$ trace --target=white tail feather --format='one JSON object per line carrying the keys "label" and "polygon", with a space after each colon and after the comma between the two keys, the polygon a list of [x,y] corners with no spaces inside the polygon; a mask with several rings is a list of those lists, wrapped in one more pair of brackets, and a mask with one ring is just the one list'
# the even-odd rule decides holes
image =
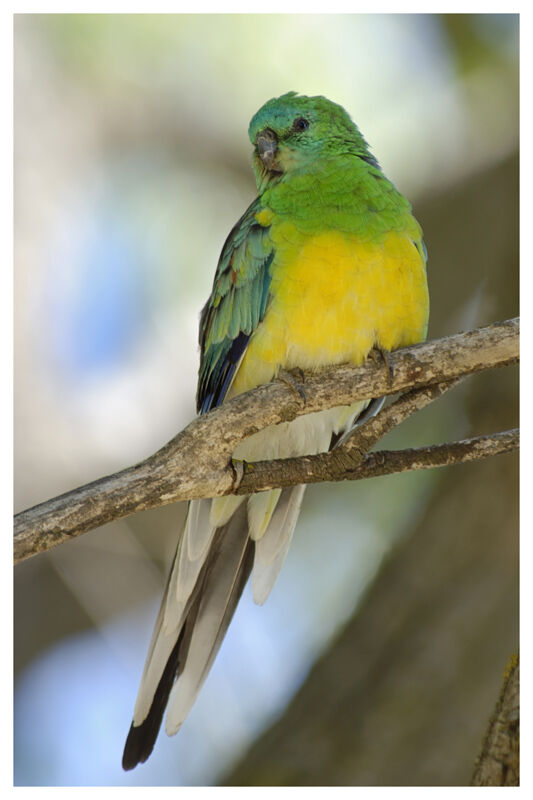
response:
{"label": "white tail feather", "polygon": [[[169,735],[176,733],[187,715],[205,679],[217,653],[251,567],[251,545],[249,541],[245,508],[236,512],[226,527],[220,545],[220,549],[213,559],[200,597],[198,610],[189,646],[185,665],[172,689],[169,700],[165,727]],[[246,560],[250,562],[247,569]]]}
{"label": "white tail feather", "polygon": [[263,537],[256,543],[252,582],[253,598],[255,603],[262,605],[266,600],[272,589],[288,551],[300,509],[306,486],[302,485],[283,490],[275,512]]}
{"label": "white tail feather", "polygon": [[[174,603],[185,605],[194,587],[197,578],[203,564],[216,529],[209,524],[210,506],[210,500],[203,499],[190,501],[184,530],[180,539],[176,556],[172,570],[167,598],[167,616],[176,617],[175,611],[171,608]],[[176,622],[165,619],[165,628],[173,628]]]}
{"label": "white tail feather", "polygon": [[206,551],[212,539],[212,526],[210,524],[211,503],[208,499],[192,500],[189,505],[184,534],[187,549],[186,554],[188,559],[192,561],[198,560]]}
{"label": "white tail feather", "polygon": [[175,597],[169,604],[168,599],[173,575],[176,569],[179,552],[178,548],[166,586],[152,635],[137,696],[133,717],[133,724],[138,725],[144,721],[150,709],[157,686],[176,641],[185,608],[184,603],[178,603]]}
{"label": "white tail feather", "polygon": [[292,539],[293,528],[290,534],[286,538],[284,546],[274,561],[267,565],[259,565],[255,560],[252,576],[252,592],[254,602],[258,605],[263,605],[266,601],[272,589],[287,555]]}
{"label": "white tail feather", "polygon": [[237,509],[246,498],[243,496],[228,495],[226,496],[212,499],[209,520],[209,524],[214,527],[221,527],[226,524]]}
{"label": "white tail feather", "polygon": [[262,492],[249,496],[247,508],[248,512],[249,533],[252,540],[258,540],[263,536],[271,519],[281,493],[281,488],[268,491]]}
{"label": "white tail feather", "polygon": [[304,487],[298,486],[293,488],[283,490],[272,518],[264,535],[256,544],[256,561],[266,565],[272,563],[283,548],[290,528],[294,527],[300,508]]}

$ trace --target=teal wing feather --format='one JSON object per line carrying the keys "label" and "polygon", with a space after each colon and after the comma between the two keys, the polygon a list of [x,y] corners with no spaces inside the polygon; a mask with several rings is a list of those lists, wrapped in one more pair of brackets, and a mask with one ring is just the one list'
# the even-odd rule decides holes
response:
{"label": "teal wing feather", "polygon": [[215,276],[212,292],[201,314],[199,339],[201,352],[197,397],[197,411],[202,414],[223,402],[250,338],[264,316],[268,301],[271,277],[270,268],[274,255],[268,228],[259,224],[255,216],[262,208],[260,200],[256,199],[233,228],[224,244]]}

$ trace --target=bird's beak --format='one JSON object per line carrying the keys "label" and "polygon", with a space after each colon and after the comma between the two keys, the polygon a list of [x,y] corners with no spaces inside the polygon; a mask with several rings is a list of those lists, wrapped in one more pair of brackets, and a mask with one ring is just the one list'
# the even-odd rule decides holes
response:
{"label": "bird's beak", "polygon": [[275,133],[271,130],[267,128],[259,133],[256,138],[256,142],[257,152],[265,168],[269,171],[277,171],[278,166],[276,162],[276,157],[278,153],[278,141]]}

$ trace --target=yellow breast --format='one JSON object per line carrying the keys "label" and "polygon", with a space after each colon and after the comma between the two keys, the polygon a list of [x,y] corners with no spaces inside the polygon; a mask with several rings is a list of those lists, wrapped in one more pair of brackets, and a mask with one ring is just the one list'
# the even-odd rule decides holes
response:
{"label": "yellow breast", "polygon": [[313,236],[303,235],[291,223],[283,222],[271,227],[271,236],[276,253],[272,266],[271,300],[263,321],[253,335],[232,387],[231,395],[237,394],[272,379],[280,367],[310,369],[330,364],[346,362],[361,363],[375,345],[390,350],[423,340],[426,336],[429,304],[424,260],[407,233],[392,231],[379,243],[365,241],[337,231],[323,232]]}

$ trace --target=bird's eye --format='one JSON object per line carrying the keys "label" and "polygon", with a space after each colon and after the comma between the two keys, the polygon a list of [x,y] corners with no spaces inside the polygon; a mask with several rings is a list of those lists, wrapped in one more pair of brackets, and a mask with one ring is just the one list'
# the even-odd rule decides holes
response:
{"label": "bird's eye", "polygon": [[302,117],[295,119],[293,123],[293,129],[296,131],[304,131],[308,129],[310,122],[306,119]]}

